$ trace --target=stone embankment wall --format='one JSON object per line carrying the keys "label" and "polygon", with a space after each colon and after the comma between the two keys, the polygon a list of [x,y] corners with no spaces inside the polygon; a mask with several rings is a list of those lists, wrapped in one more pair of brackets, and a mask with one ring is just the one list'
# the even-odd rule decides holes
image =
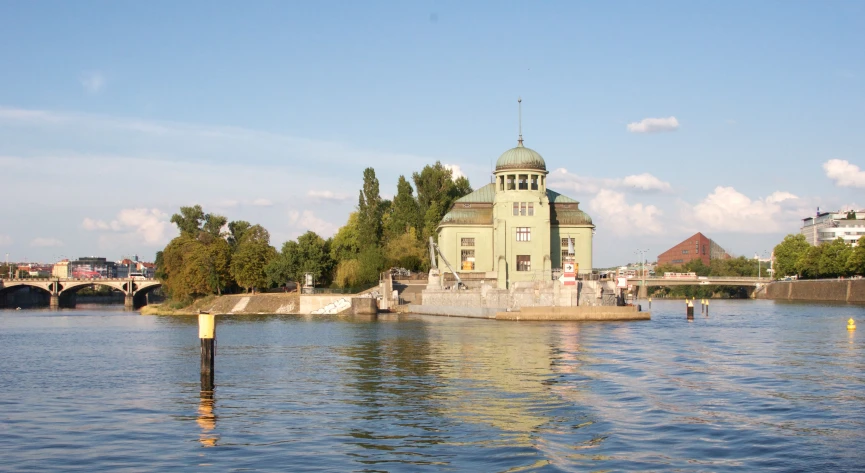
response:
{"label": "stone embankment wall", "polygon": [[865,303],[865,280],[848,280],[808,280],[784,282],[773,282],[757,293],[757,298],[773,300],[822,301]]}
{"label": "stone embankment wall", "polygon": [[[300,295],[296,293],[275,293],[228,295],[210,297],[197,301],[190,306],[179,310],[174,310],[155,305],[142,307],[142,314],[151,315],[173,315],[196,314],[200,311],[210,312],[217,314],[315,314],[330,315],[344,313],[352,308],[352,299],[358,296],[343,294],[317,295]],[[374,304],[375,299],[367,296]]]}

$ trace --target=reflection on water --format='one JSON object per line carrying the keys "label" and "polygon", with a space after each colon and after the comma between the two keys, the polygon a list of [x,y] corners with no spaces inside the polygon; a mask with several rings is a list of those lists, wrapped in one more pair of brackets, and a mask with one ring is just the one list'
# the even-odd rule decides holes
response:
{"label": "reflection on water", "polygon": [[845,329],[848,317],[860,319],[865,310],[857,306],[784,304],[748,301],[713,302],[712,315],[687,322],[680,303],[653,302],[653,321],[633,323],[537,323],[390,315],[377,321],[291,316],[231,316],[219,320],[216,390],[199,389],[200,346],[194,317],[144,317],[117,311],[0,311],[0,448],[5,470],[181,470],[197,468],[310,471],[532,471],[638,470],[727,471],[851,471],[864,469],[860,446],[865,440],[865,368],[861,338]]}
{"label": "reflection on water", "polygon": [[219,436],[213,431],[216,427],[216,422],[217,418],[214,412],[214,402],[213,391],[200,391],[200,401],[198,409],[198,417],[196,421],[201,430],[199,440],[202,446],[209,447],[216,446]]}

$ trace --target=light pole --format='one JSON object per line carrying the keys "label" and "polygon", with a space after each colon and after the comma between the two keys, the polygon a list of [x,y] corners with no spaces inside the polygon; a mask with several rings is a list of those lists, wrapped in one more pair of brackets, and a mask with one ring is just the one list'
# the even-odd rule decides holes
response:
{"label": "light pole", "polygon": [[643,290],[647,290],[645,287],[645,259],[644,255],[650,251],[647,249],[639,249],[634,252],[640,255],[640,271],[641,273],[640,277],[641,283],[641,287],[638,293],[637,299],[639,299],[639,293]]}

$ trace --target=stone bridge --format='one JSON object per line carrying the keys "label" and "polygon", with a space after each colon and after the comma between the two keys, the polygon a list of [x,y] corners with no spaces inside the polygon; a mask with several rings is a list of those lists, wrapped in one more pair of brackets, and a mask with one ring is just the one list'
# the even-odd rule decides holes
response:
{"label": "stone bridge", "polygon": [[628,278],[628,285],[639,286],[639,297],[646,297],[648,287],[653,286],[672,286],[695,285],[720,285],[739,286],[759,288],[771,282],[771,278],[745,277],[719,277],[710,276],[706,277],[684,278],[674,278],[650,277],[643,279],[636,277]]}
{"label": "stone bridge", "polygon": [[6,300],[2,297],[6,291],[22,287],[34,287],[46,291],[50,296],[50,308],[57,309],[61,307],[74,308],[75,304],[74,294],[82,288],[94,286],[106,286],[122,292],[125,296],[125,307],[130,309],[146,305],[146,294],[157,287],[162,286],[158,280],[138,278],[131,279],[113,278],[95,278],[91,279],[79,278],[23,278],[19,279],[0,279],[0,302]]}

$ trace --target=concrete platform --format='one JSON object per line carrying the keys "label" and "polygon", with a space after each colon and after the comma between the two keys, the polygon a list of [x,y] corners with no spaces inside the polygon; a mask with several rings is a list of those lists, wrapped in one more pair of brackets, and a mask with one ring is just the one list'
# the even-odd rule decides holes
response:
{"label": "concrete platform", "polygon": [[619,307],[615,306],[591,306],[587,307],[523,307],[519,311],[497,312],[495,318],[497,320],[530,321],[613,321],[636,320],[650,320],[651,316],[650,312],[640,312],[636,306]]}

